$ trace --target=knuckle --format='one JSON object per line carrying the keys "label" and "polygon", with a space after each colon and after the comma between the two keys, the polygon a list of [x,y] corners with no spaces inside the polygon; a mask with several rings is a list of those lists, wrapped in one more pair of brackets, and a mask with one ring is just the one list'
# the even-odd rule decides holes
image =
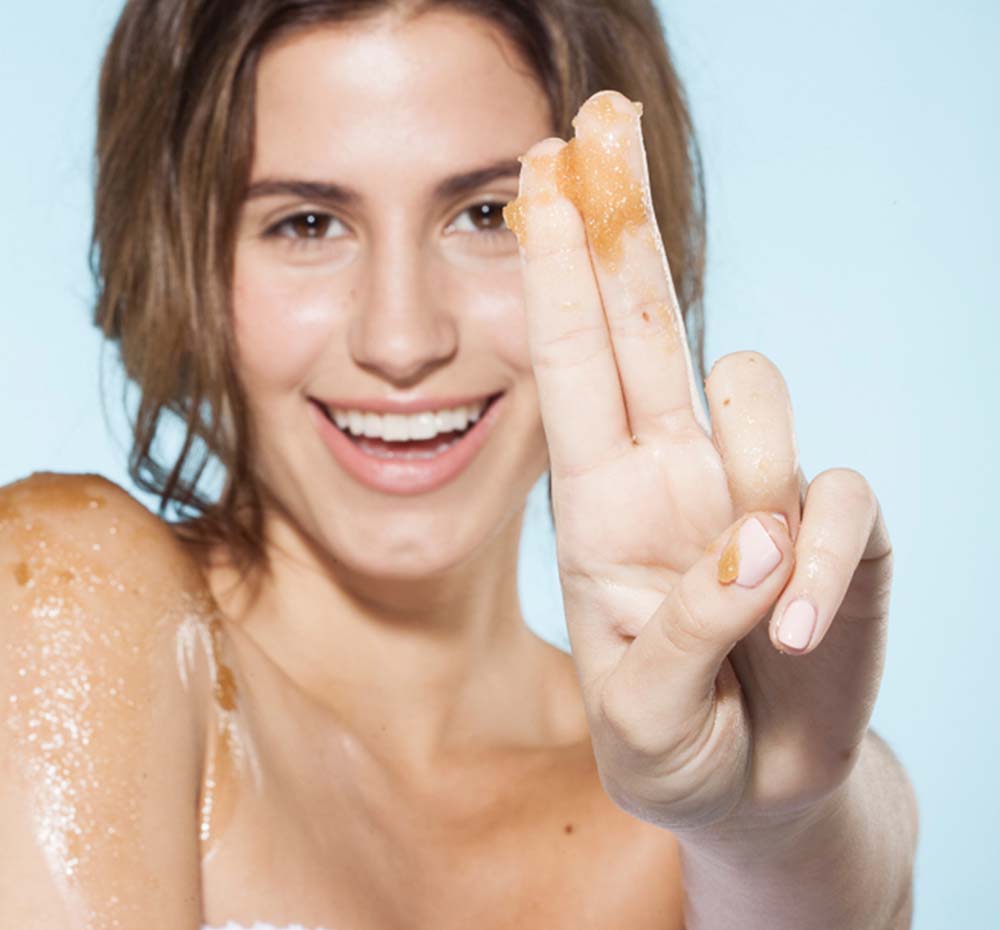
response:
{"label": "knuckle", "polygon": [[659,627],[665,638],[672,647],[683,654],[702,655],[714,647],[716,638],[712,626],[696,606],[696,598],[690,588],[692,583],[690,575],[686,575],[675,589],[672,599],[672,609],[668,610]]}
{"label": "knuckle", "polygon": [[644,727],[634,690],[618,675],[613,675],[606,681],[601,694],[600,709],[601,716],[608,730],[615,740],[624,745],[637,754],[651,756],[655,753],[648,727]]}
{"label": "knuckle", "polygon": [[843,553],[838,551],[822,542],[815,542],[810,549],[808,559],[810,574],[814,576],[838,578],[852,575],[856,566],[849,564]]}
{"label": "knuckle", "polygon": [[861,558],[861,562],[887,578],[891,578],[894,558],[893,553],[893,543],[886,529],[880,506],[876,498],[874,502],[874,515],[868,538]]}
{"label": "knuckle", "polygon": [[744,370],[751,366],[762,366],[774,372],[779,371],[772,361],[766,356],[754,350],[740,350],[722,355],[713,365],[709,375],[709,380],[718,375],[738,370]]}
{"label": "knuckle", "polygon": [[585,364],[611,354],[604,325],[584,324],[555,332],[539,340],[533,356],[533,363],[542,367],[557,367],[572,364]]}
{"label": "knuckle", "polygon": [[727,359],[731,357],[727,355],[716,360],[713,364],[704,382],[706,393],[710,399],[716,391],[724,389],[724,382],[727,380],[725,376],[728,369]]}
{"label": "knuckle", "polygon": [[653,413],[651,419],[663,427],[673,441],[681,445],[703,441],[705,437],[705,432],[694,416],[691,407],[684,401],[677,405],[665,407]]}
{"label": "knuckle", "polygon": [[696,741],[685,727],[679,735],[675,727],[665,716],[663,709],[652,706],[643,697],[643,692],[634,679],[620,669],[604,680],[597,708],[606,733],[617,747],[619,751],[623,749],[634,765],[643,770],[653,764],[662,776],[671,770],[665,768],[665,761],[676,758],[679,752],[686,759],[688,747]]}
{"label": "knuckle", "polygon": [[866,509],[873,509],[876,503],[875,495],[867,479],[856,470],[846,467],[836,467],[824,471],[817,475],[813,483],[831,491],[839,498],[852,506]]}
{"label": "knuckle", "polygon": [[775,400],[788,395],[787,386],[780,371],[769,358],[756,351],[744,350],[724,355],[715,362],[705,382],[706,394],[710,401],[721,400],[725,403],[731,393],[737,399],[747,395],[749,400],[756,394]]}

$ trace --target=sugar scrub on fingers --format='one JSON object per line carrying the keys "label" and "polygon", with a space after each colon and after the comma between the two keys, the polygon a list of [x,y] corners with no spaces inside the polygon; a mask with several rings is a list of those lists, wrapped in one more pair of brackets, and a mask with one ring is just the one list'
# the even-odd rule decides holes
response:
{"label": "sugar scrub on fingers", "polygon": [[[541,157],[551,159],[558,191],[576,207],[584,222],[590,247],[612,272],[617,271],[622,254],[622,237],[626,230],[638,228],[649,216],[641,182],[631,168],[630,157],[635,134],[624,130],[631,119],[638,120],[642,112],[642,103],[632,102],[633,113],[621,110],[609,96],[601,95],[588,101],[581,110],[600,127],[601,131],[584,140],[578,136],[570,141],[555,155]],[[514,232],[523,248],[528,245],[525,220],[526,198],[519,197],[504,208],[503,215],[508,227]],[[580,118],[578,114],[572,123],[576,128]],[[538,164],[538,168],[550,169],[548,164]]]}

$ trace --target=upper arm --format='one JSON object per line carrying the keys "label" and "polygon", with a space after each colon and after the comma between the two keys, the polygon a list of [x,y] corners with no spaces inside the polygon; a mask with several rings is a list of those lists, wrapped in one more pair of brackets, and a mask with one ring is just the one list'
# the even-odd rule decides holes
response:
{"label": "upper arm", "polygon": [[202,659],[185,668],[183,644],[208,605],[198,574],[165,525],[111,483],[94,477],[38,476],[0,490],[0,699],[4,703],[0,745],[0,926],[49,930],[113,926],[190,930],[200,925],[200,866],[196,815],[207,673]]}

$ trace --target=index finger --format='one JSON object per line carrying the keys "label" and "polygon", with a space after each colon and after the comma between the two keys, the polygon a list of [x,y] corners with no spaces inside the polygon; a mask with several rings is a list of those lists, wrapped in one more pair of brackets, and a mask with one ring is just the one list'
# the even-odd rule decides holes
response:
{"label": "index finger", "polygon": [[521,250],[530,350],[553,472],[557,475],[584,471],[612,457],[631,444],[617,368],[591,264],[583,222],[572,203],[561,193],[557,179],[558,161],[567,143],[553,137],[536,144],[523,158],[518,198],[504,209],[504,219],[517,236]]}

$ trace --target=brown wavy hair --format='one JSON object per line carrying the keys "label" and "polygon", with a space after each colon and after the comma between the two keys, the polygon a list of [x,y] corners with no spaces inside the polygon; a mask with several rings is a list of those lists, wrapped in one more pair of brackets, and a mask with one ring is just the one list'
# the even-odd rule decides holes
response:
{"label": "brown wavy hair", "polygon": [[[501,29],[528,63],[550,103],[554,135],[571,136],[571,120],[582,102],[597,90],[614,89],[643,104],[643,125],[654,205],[699,372],[704,372],[702,299],[705,256],[704,196],[700,160],[684,92],[672,63],[661,22],[650,0],[127,0],[103,60],[99,86],[95,203],[91,261],[98,292],[94,322],[118,347],[125,372],[138,389],[128,470],[137,485],[160,496],[161,511],[188,518],[203,540],[225,542],[245,565],[263,556],[263,489],[255,478],[253,425],[236,371],[230,300],[236,224],[249,181],[253,152],[256,66],[266,45],[294,30],[370,17],[389,11],[409,18],[431,8],[450,8],[487,19]],[[165,453],[159,440],[164,424],[177,417],[184,428],[178,452]],[[204,478],[214,459],[224,474],[221,493],[206,493]]]}

